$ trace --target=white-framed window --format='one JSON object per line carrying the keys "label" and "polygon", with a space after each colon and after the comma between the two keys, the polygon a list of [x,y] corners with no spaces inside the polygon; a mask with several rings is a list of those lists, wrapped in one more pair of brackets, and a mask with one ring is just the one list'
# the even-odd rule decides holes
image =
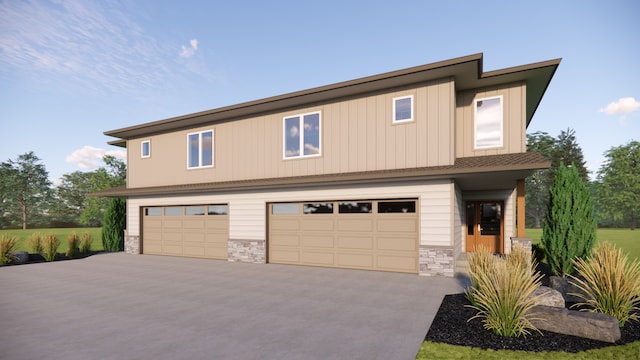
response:
{"label": "white-framed window", "polygon": [[408,122],[413,121],[414,106],[413,95],[406,96],[393,98],[393,122],[395,123]]}
{"label": "white-framed window", "polygon": [[283,118],[283,129],[284,133],[283,140],[283,158],[288,159],[317,156],[321,156],[321,116],[320,112],[314,112],[305,114],[289,116]]}
{"label": "white-framed window", "polygon": [[187,134],[187,169],[214,167],[214,130],[206,130],[206,131],[191,133]]}
{"label": "white-framed window", "polygon": [[475,131],[475,149],[481,149],[503,147],[503,96],[494,96],[475,100],[474,105]]}
{"label": "white-framed window", "polygon": [[149,158],[151,155],[151,149],[150,140],[145,140],[141,142],[141,158]]}

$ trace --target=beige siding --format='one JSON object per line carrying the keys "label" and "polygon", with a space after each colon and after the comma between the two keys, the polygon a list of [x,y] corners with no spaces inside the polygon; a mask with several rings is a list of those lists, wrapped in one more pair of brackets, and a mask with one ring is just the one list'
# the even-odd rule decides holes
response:
{"label": "beige siding", "polygon": [[[456,98],[455,151],[456,157],[467,157],[526,152],[526,86],[521,82],[488,89],[467,91],[458,93]],[[475,135],[474,100],[495,96],[503,96],[503,146],[498,148],[475,150]]]}
{"label": "beige siding", "polygon": [[454,259],[462,252],[463,246],[463,237],[466,232],[466,228],[463,228],[465,221],[466,211],[460,187],[456,185],[454,189],[454,201],[452,202],[454,207],[453,212],[453,224],[452,222],[453,229]]}
{"label": "beige siding", "polygon": [[[195,183],[312,175],[445,165],[453,164],[453,140],[455,92],[453,80],[446,79],[412,88],[351,99],[273,114],[221,123],[128,141],[128,184],[129,188]],[[317,111],[321,112],[321,156],[301,159],[283,159],[283,117]],[[208,130],[215,130],[214,167],[187,170],[187,133]],[[397,96],[414,95],[414,122],[392,124],[392,99]],[[151,140],[151,158],[140,159],[140,142],[144,140]]]}

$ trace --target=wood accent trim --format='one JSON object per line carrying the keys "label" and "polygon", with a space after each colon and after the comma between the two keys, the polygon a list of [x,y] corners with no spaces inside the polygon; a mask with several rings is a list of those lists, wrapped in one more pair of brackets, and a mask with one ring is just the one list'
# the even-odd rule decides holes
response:
{"label": "wood accent trim", "polygon": [[517,237],[526,237],[525,230],[525,183],[524,179],[518,179],[517,182]]}

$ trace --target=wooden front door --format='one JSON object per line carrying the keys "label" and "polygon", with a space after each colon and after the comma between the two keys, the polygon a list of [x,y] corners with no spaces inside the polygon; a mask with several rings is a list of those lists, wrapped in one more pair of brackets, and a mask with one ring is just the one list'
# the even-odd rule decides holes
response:
{"label": "wooden front door", "polygon": [[478,247],[483,246],[493,253],[503,253],[503,202],[497,201],[470,201],[466,203],[466,222],[467,226],[466,247],[466,252],[474,252]]}

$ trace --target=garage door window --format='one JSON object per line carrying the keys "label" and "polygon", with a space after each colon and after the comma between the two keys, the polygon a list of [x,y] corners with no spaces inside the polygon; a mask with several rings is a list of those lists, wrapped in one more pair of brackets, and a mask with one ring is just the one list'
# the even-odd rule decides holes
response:
{"label": "garage door window", "polygon": [[304,204],[303,211],[306,214],[332,214],[333,212],[333,203],[306,203],[308,204]]}
{"label": "garage door window", "polygon": [[228,205],[210,205],[208,208],[208,215],[228,215]]}
{"label": "garage door window", "polygon": [[378,202],[378,213],[415,213],[416,209],[415,208],[415,201],[405,201],[399,202],[393,201],[395,202]]}
{"label": "garage door window", "polygon": [[361,213],[359,214],[368,213],[366,214],[372,213],[373,205],[372,207],[372,202],[339,202],[339,213]]}
{"label": "garage door window", "polygon": [[145,208],[145,216],[161,216],[162,214],[162,208],[160,207],[151,207],[149,208]]}
{"label": "garage door window", "polygon": [[205,210],[204,206],[189,206],[187,207],[186,208],[186,215],[189,216],[198,216],[203,215],[205,214]]}
{"label": "garage door window", "polygon": [[292,215],[299,214],[299,205],[296,203],[281,203],[279,204],[273,204],[272,207],[272,214],[275,215]]}
{"label": "garage door window", "polygon": [[165,210],[165,216],[182,216],[183,214],[183,207],[166,207]]}

